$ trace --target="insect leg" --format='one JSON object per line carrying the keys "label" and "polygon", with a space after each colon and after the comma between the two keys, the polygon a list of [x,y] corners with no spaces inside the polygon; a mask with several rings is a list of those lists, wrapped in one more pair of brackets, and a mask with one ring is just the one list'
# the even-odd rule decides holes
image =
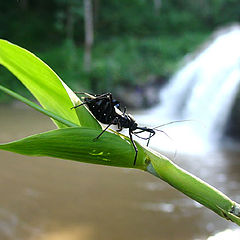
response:
{"label": "insect leg", "polygon": [[103,98],[108,96],[112,94],[110,93],[106,93],[99,95],[94,95],[84,92],[78,92],[74,91],[75,94],[82,94],[88,96],[90,98],[94,98],[92,99],[97,98]]}
{"label": "insect leg", "polygon": [[140,130],[142,131],[133,132],[136,134],[138,134],[144,132],[144,130]]}
{"label": "insect leg", "polygon": [[[159,131],[161,130],[156,129],[154,130],[150,128],[144,127],[138,127],[136,128],[141,130],[140,131],[136,131],[132,133],[139,138],[146,140],[148,140],[147,143],[147,147],[149,144],[150,140],[155,134],[155,130]],[[142,133],[143,132],[149,132],[149,136],[147,137],[141,137],[136,134]]]}
{"label": "insect leg", "polygon": [[136,145],[134,141],[133,142],[132,133],[130,129],[129,128],[129,133],[130,139],[134,148],[135,152],[134,165],[136,164],[137,156],[138,154],[138,150]]}
{"label": "insect leg", "polygon": [[93,139],[95,140],[99,139],[100,136],[113,124],[117,119],[116,117],[114,120],[113,118],[113,121],[107,125],[107,127],[95,138]]}
{"label": "insect leg", "polygon": [[149,146],[150,139],[155,135],[155,132],[151,133],[153,132],[150,132],[149,135],[147,143],[146,147],[147,146]]}
{"label": "insect leg", "polygon": [[92,101],[90,100],[85,102],[84,102],[76,106],[71,107],[71,109],[80,107],[81,106],[90,102]]}
{"label": "insect leg", "polygon": [[97,99],[103,99],[108,96],[109,96],[109,97],[111,101],[112,104],[112,94],[110,93],[103,94],[98,96],[93,96],[87,93],[79,92],[74,92],[77,94],[84,94],[90,97],[91,98],[93,99],[84,102],[78,105],[71,108],[71,109],[80,107],[81,106],[88,103],[92,103],[91,102],[96,100]]}
{"label": "insect leg", "polygon": [[112,121],[110,124],[108,124],[106,128],[95,138],[94,139],[95,141],[100,138],[100,136],[112,125]]}
{"label": "insect leg", "polygon": [[133,131],[133,135],[134,135],[139,138],[144,140],[148,140],[150,138],[148,137],[143,137],[139,136],[135,133]]}

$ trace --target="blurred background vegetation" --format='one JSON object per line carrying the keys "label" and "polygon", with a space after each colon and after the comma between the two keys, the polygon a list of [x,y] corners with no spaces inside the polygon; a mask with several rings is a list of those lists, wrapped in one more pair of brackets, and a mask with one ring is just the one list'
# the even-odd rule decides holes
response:
{"label": "blurred background vegetation", "polygon": [[[239,9],[239,0],[174,0],[170,1],[164,0],[56,0],[41,1],[32,0],[18,0],[14,1],[0,1],[0,36],[33,52],[49,65],[74,90],[86,91],[94,93],[110,92],[117,93],[119,88],[128,89],[144,88],[150,84],[163,84],[177,68],[181,59],[188,53],[193,51],[217,28],[226,24],[240,20]],[[26,94],[24,88],[16,81],[12,81],[13,76],[1,67],[1,83],[18,92]],[[10,101],[6,95],[0,94],[0,102]]]}

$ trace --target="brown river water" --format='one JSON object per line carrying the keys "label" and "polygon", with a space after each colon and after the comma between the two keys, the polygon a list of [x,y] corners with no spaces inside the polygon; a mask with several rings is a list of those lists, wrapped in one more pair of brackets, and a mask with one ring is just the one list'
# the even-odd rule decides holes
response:
{"label": "brown river water", "polygon": [[[45,157],[31,157],[0,151],[0,240],[114,240],[126,239],[133,240],[196,240],[205,239],[228,229],[233,230],[238,226],[223,219],[211,211],[185,196],[161,180],[143,171],[93,165]],[[197,157],[178,154],[175,161],[179,166],[196,175],[225,193],[235,201],[240,202],[240,153],[235,151],[209,153],[205,156]],[[48,117],[20,105],[0,106],[0,143],[18,139],[36,133],[56,128]],[[232,239],[229,234],[227,239]]]}

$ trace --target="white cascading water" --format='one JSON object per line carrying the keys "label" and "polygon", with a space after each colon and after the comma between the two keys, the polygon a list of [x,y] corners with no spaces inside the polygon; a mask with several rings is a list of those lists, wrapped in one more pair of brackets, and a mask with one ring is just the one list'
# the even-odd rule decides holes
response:
{"label": "white cascading water", "polygon": [[172,124],[167,127],[162,128],[171,138],[174,142],[170,144],[169,140],[159,134],[151,140],[151,144],[156,147],[160,147],[168,151],[174,148],[173,145],[177,143],[177,148],[184,152],[202,152],[211,149],[219,140],[223,132],[233,105],[236,95],[239,90],[240,78],[240,26],[235,25],[221,32],[198,54],[170,79],[169,83],[160,93],[160,100],[161,104],[150,111],[136,117],[138,121],[142,124],[150,126],[155,126],[168,121],[183,119],[191,119],[195,121]]}

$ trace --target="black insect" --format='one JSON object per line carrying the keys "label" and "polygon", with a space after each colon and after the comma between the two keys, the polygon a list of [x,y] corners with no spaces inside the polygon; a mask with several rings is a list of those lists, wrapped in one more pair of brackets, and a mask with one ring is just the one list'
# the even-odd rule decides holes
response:
{"label": "black insect", "polygon": [[[83,98],[84,102],[81,104],[71,108],[76,108],[86,104],[88,108],[92,113],[97,120],[104,124],[108,124],[107,127],[95,138],[97,139],[112,125],[117,125],[119,133],[123,128],[129,128],[129,133],[130,139],[135,151],[134,164],[135,166],[137,157],[138,150],[132,136],[133,134],[140,138],[147,140],[147,147],[149,144],[150,139],[155,135],[155,130],[151,128],[143,127],[139,127],[132,116],[126,113],[126,106],[123,112],[121,110],[119,101],[112,98],[112,94],[108,93],[100,95],[92,95],[87,93],[83,93],[75,92],[78,94],[84,94],[88,97]],[[146,138],[136,135],[143,132],[149,132],[149,137]],[[159,131],[163,132],[160,129]]]}

